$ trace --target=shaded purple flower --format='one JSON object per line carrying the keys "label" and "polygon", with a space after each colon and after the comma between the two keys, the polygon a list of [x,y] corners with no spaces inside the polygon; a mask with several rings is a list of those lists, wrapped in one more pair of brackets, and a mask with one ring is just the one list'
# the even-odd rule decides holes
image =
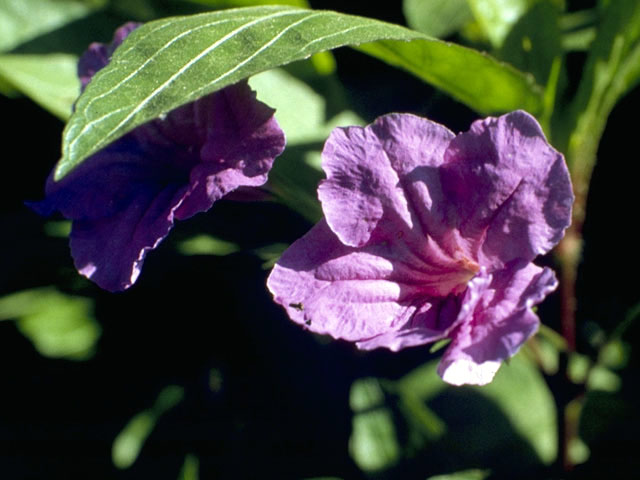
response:
{"label": "shaded purple flower", "polygon": [[559,241],[570,222],[573,193],[564,157],[548,144],[536,120],[520,110],[497,118],[488,118],[474,123],[469,132],[456,135],[437,123],[408,114],[393,114],[381,117],[367,127],[336,128],[323,149],[323,168],[328,178],[318,187],[325,218],[283,254],[267,281],[276,302],[283,305],[292,320],[315,332],[355,342],[360,349],[388,348],[395,351],[444,339],[451,340],[437,370],[444,380],[455,385],[489,383],[503,360],[515,354],[521,345],[538,329],[539,319],[531,309],[558,285],[553,271],[530,263],[536,256],[547,252]]}
{"label": "shaded purple flower", "polygon": [[[243,81],[176,109],[165,116],[140,126],[85,161],[60,181],[54,181],[52,173],[46,184],[46,199],[30,206],[46,216],[58,210],[73,222],[69,241],[76,269],[105,289],[115,291],[129,288],[137,279],[146,253],[157,246],[168,233],[176,219],[182,220],[209,209],[215,201],[241,186],[259,186],[264,184],[275,157],[281,153],[285,144],[284,134],[273,117],[273,110],[257,100],[247,83]],[[111,45],[93,44],[79,63],[79,75],[84,88],[94,73],[107,64],[113,51],[137,25],[128,24],[118,30]]]}

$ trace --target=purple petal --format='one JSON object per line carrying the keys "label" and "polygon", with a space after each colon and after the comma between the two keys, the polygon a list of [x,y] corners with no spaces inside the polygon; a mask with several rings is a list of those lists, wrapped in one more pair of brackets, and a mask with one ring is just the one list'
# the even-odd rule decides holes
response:
{"label": "purple petal", "polygon": [[284,149],[284,135],[273,117],[273,110],[258,101],[246,82],[241,82],[171,112],[163,119],[157,119],[134,130],[87,160],[59,182],[48,181],[45,200],[32,206],[41,213],[49,214],[57,210],[73,221],[70,244],[75,263],[79,271],[105,289],[114,291],[127,289],[135,282],[146,253],[157,246],[168,233],[176,219],[184,219],[210,208],[214,202],[240,186],[256,186],[264,184],[275,157]]}
{"label": "purple petal", "polygon": [[314,331],[356,342],[359,349],[387,348],[395,350],[448,338],[452,340],[438,369],[446,382],[457,384],[485,384],[491,380],[503,360],[511,356],[536,331],[539,321],[531,309],[558,285],[552,271],[535,266],[530,261],[556,244],[569,224],[573,194],[564,158],[549,146],[535,120],[523,111],[474,123],[470,132],[455,136],[443,127],[411,115],[386,115],[366,128],[354,127],[334,130],[323,150],[323,168],[328,176],[318,189],[326,219],[290,247],[275,267],[267,283],[276,301],[284,306],[292,319]]}
{"label": "purple petal", "polygon": [[384,258],[343,245],[324,221],[320,221],[309,233],[291,245],[274,268],[267,282],[268,287],[273,294],[275,301],[285,308],[292,320],[316,332],[352,341],[375,336],[394,328],[399,328],[409,317],[415,309],[409,300],[416,291],[410,286],[402,286],[385,278],[392,274],[392,264]]}
{"label": "purple petal", "polygon": [[546,253],[559,241],[570,222],[573,197],[568,170],[561,154],[549,145],[535,119],[525,112],[519,111],[496,118],[489,118],[474,123],[469,132],[458,135],[451,143],[445,154],[445,164],[441,170],[443,189],[452,209],[450,219],[457,219],[456,229],[460,230],[460,235],[478,247],[477,257],[482,265],[500,267],[514,259],[530,261],[538,255]]}
{"label": "purple petal", "polygon": [[[284,134],[273,117],[273,110],[257,100],[247,83],[243,81],[176,109],[165,116],[140,126],[85,161],[59,182],[54,182],[52,173],[47,183],[45,201],[30,204],[39,213],[49,215],[57,210],[73,221],[70,242],[75,264],[79,271],[105,289],[114,291],[127,289],[137,280],[146,252],[156,247],[172,228],[175,219],[185,219],[210,208],[215,201],[240,187],[264,185],[274,160],[284,149]],[[111,45],[92,44],[79,61],[78,72],[83,90],[95,73],[108,64],[114,51],[139,24],[129,23],[116,30]]]}
{"label": "purple petal", "polygon": [[442,358],[438,371],[445,381],[456,385],[467,384],[484,385],[492,380],[502,361],[514,355],[525,341],[535,333],[539,324],[539,319],[531,309],[540,302],[557,287],[557,281],[552,271],[547,268],[542,268],[530,263],[522,267],[522,263],[517,262],[511,266],[491,275],[491,283],[486,283],[463,302],[456,328],[450,335],[452,341]]}
{"label": "purple petal", "polygon": [[323,152],[323,167],[328,179],[321,183],[318,192],[328,224],[345,245],[361,246],[371,242],[388,241],[400,235],[421,235],[419,222],[423,219],[416,216],[416,210],[424,218],[433,204],[433,195],[439,196],[439,180],[436,168],[441,164],[444,151],[453,137],[452,133],[444,127],[431,121],[410,115],[393,114],[381,117],[373,124],[363,128],[359,127],[339,128],[333,131],[326,143]]}

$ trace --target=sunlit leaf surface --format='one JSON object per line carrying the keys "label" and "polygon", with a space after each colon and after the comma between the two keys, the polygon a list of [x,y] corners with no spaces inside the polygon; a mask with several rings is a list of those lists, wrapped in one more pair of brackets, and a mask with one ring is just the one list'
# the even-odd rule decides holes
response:
{"label": "sunlit leaf surface", "polygon": [[61,178],[84,159],[139,125],[190,101],[260,72],[307,57],[315,53],[345,45],[358,45],[359,49],[393,65],[403,68],[440,88],[479,111],[486,112],[523,108],[534,112],[540,108],[540,91],[530,78],[488,56],[466,48],[432,39],[412,30],[375,20],[325,11],[314,11],[283,7],[255,7],[158,20],[147,24],[132,33],[114,55],[110,64],[98,73],[80,98],[64,134],[63,156],[56,169],[56,178]]}
{"label": "sunlit leaf surface", "polygon": [[6,54],[0,56],[0,76],[13,87],[61,119],[66,120],[71,114],[72,106],[78,95],[80,87],[76,72],[77,66],[77,56],[65,54],[30,55]]}

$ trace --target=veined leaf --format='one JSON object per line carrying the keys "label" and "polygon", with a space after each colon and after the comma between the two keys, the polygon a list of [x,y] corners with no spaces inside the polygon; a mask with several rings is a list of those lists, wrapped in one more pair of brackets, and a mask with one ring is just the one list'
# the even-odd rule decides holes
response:
{"label": "veined leaf", "polygon": [[483,113],[524,108],[536,114],[541,104],[541,92],[531,77],[476,51],[436,40],[406,28],[371,19],[332,12],[267,6],[235,9],[189,16],[167,18],[149,23],[134,31],[113,56],[110,64],[96,75],[76,104],[76,110],[64,132],[63,155],[56,169],[56,179],[61,178],[86,158],[136,127],[164,113],[257,73],[304,58],[316,53],[349,44],[384,61],[405,69],[438,87]]}

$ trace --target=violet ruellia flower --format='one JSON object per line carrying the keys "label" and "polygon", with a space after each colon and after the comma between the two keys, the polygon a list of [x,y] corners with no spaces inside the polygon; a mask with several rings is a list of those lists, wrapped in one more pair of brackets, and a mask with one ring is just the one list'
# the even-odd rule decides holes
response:
{"label": "violet ruellia flower", "polygon": [[[275,157],[281,153],[285,144],[284,134],[273,117],[273,110],[257,100],[247,83],[243,81],[176,109],[164,117],[142,125],[88,159],[60,181],[54,181],[52,174],[46,184],[46,199],[30,206],[46,216],[57,210],[72,221],[70,240],[71,252],[77,269],[104,289],[116,291],[130,287],[137,279],[146,253],[157,246],[172,228],[175,219],[182,220],[209,209],[215,201],[241,186],[259,186],[264,184]],[[137,25],[128,24],[118,30],[111,45],[93,44],[79,61],[79,76],[84,88],[94,73],[107,64],[113,51]]]}
{"label": "violet ruellia flower", "polygon": [[325,217],[310,232],[290,246],[273,269],[267,284],[277,302],[283,305],[292,320],[317,333],[355,342],[360,349],[388,348],[394,351],[443,339],[451,339],[437,370],[444,380],[455,385],[489,383],[504,359],[511,357],[536,330],[540,321],[531,309],[558,285],[553,271],[530,263],[536,256],[547,252],[559,241],[570,222],[573,193],[564,157],[547,143],[537,122],[528,114],[520,111],[475,122],[469,132],[456,135],[437,123],[408,114],[390,114],[365,127],[336,128],[330,136],[323,150],[323,168],[327,176],[318,189]]}

